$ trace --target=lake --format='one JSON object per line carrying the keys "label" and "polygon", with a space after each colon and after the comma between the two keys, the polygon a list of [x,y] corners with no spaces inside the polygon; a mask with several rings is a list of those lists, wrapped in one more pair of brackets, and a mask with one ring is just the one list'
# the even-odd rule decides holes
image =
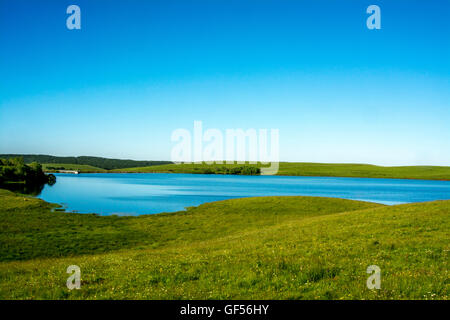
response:
{"label": "lake", "polygon": [[450,199],[450,181],[356,178],[328,177],[261,176],[210,175],[196,174],[134,173],[126,174],[98,173],[96,174],[56,174],[57,182],[52,186],[46,185],[38,197],[49,202],[62,204],[67,210],[83,213],[130,215],[149,214],[178,211],[190,206],[196,206],[203,203],[234,198],[261,196],[291,196],[295,195],[333,197],[382,203],[390,205],[405,203]]}

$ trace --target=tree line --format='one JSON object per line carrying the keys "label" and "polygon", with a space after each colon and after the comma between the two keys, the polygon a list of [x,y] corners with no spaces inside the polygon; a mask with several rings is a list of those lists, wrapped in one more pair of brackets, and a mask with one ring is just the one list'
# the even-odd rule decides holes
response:
{"label": "tree line", "polygon": [[172,164],[171,161],[146,161],[131,160],[113,159],[98,157],[87,156],[71,157],[62,157],[47,155],[24,155],[6,154],[2,154],[0,158],[15,158],[19,157],[23,158],[25,163],[31,163],[35,162],[47,164],[71,164],[88,165],[108,170],[117,169],[151,166],[155,165]]}
{"label": "tree line", "polygon": [[220,166],[202,167],[198,168],[198,167],[194,168],[194,172],[192,173],[205,174],[220,174],[243,175],[260,175],[261,171],[259,167],[251,166],[244,165],[242,166],[230,167]]}

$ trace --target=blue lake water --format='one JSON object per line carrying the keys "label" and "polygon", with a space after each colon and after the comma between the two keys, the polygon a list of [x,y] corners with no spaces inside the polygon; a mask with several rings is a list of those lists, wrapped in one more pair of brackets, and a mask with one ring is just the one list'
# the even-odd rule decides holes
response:
{"label": "blue lake water", "polygon": [[49,202],[62,204],[67,210],[88,213],[130,215],[148,214],[178,211],[190,206],[196,206],[203,203],[234,198],[262,196],[291,195],[334,197],[382,203],[391,205],[395,204],[450,199],[450,181],[355,178],[314,177],[270,176],[243,176],[221,175],[181,174],[143,174],[123,174],[99,173],[97,174],[56,174],[57,182],[52,186],[46,186],[38,197]]}

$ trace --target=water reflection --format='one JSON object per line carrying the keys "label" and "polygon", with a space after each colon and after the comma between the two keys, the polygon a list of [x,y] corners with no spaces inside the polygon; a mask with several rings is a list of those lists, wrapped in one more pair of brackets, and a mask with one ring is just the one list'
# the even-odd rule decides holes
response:
{"label": "water reflection", "polygon": [[17,193],[25,194],[26,195],[39,196],[46,185],[51,186],[55,184],[56,183],[56,179],[51,179],[46,183],[36,183],[32,182],[26,183],[21,183],[17,182],[11,183],[0,183],[0,189],[4,189]]}

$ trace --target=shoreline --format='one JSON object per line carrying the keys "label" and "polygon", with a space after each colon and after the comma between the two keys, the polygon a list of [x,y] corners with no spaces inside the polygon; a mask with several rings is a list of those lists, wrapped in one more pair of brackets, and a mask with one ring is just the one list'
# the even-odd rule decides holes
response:
{"label": "shoreline", "polygon": [[11,192],[17,196],[27,197],[41,201],[50,206],[52,212],[88,215],[94,215],[100,217],[108,217],[112,216],[123,217],[135,217],[159,215],[173,215],[179,213],[185,213],[194,208],[199,208],[200,206],[213,204],[236,200],[253,199],[286,198],[309,198],[329,200],[339,200],[370,204],[388,207],[407,206],[407,205],[422,204],[445,201],[450,201],[450,199],[442,199],[426,201],[413,202],[392,204],[388,204],[372,201],[351,199],[347,198],[324,196],[293,195],[271,195],[242,197],[211,201],[205,202],[195,206],[186,207],[182,210],[172,211],[165,211],[154,213],[123,214],[116,213],[106,214],[102,214],[95,212],[81,212],[74,210],[69,210],[62,204],[47,201],[39,197],[39,195],[30,195],[19,193],[6,189],[0,188],[0,192],[3,191]]}
{"label": "shoreline", "polygon": [[[404,180],[409,180],[432,181],[450,181],[450,179],[441,179],[419,178],[406,178],[384,177],[356,176],[352,176],[334,175],[336,176],[328,175],[302,175],[280,174],[271,175],[271,176],[290,177],[300,177],[323,178],[346,178],[369,179],[381,179]],[[207,175],[211,176],[215,175],[220,176],[264,176],[262,175],[240,175],[213,173],[207,173],[180,172],[162,171],[141,172],[129,171],[85,171],[79,170],[77,174],[94,174],[98,173],[113,174],[158,174],[162,173],[169,174],[182,174],[203,175]],[[56,174],[54,173],[63,174],[72,174],[74,173],[69,173],[53,171],[43,171],[47,174]]]}

